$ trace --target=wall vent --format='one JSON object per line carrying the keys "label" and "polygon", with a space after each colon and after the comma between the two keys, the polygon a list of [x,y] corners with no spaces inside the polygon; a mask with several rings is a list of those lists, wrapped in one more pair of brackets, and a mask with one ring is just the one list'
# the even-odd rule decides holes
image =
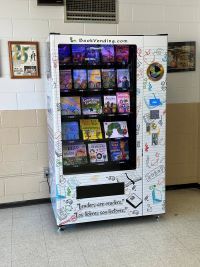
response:
{"label": "wall vent", "polygon": [[65,22],[90,22],[95,23],[93,22],[102,23],[117,23],[118,21],[118,0],[65,0]]}

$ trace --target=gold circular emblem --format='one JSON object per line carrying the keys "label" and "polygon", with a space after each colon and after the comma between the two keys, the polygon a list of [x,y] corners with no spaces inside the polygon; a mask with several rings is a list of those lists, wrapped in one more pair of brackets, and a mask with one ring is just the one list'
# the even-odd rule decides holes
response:
{"label": "gold circular emblem", "polygon": [[164,73],[164,69],[162,65],[160,63],[156,62],[155,62],[151,64],[150,64],[147,70],[147,74],[149,79],[153,81],[158,81],[162,78]]}

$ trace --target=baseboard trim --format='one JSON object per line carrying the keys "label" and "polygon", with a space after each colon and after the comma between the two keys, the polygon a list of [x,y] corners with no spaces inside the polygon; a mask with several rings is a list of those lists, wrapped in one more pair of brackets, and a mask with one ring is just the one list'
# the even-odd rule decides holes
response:
{"label": "baseboard trim", "polygon": [[[50,198],[45,198],[41,199],[29,200],[24,201],[12,202],[8,203],[4,203],[0,204],[0,209],[11,208],[27,206],[35,205],[39,204],[50,203]],[[195,188],[200,189],[200,184],[196,183],[192,183],[188,184],[172,185],[170,185],[166,186],[166,190],[177,190],[182,189]]]}
{"label": "baseboard trim", "polygon": [[19,207],[28,206],[35,205],[39,204],[50,203],[50,198],[44,198],[42,199],[36,199],[32,200],[20,201],[16,202],[4,203],[0,204],[0,209],[11,208]]}
{"label": "baseboard trim", "polygon": [[168,185],[166,186],[166,190],[177,190],[182,189],[195,188],[200,189],[200,184],[196,183],[191,183],[187,184],[183,184],[173,185]]}

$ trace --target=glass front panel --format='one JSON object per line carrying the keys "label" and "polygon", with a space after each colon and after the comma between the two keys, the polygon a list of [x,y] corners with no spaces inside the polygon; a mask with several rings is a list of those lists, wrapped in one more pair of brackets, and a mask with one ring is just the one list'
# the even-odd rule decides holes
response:
{"label": "glass front panel", "polygon": [[60,77],[60,84],[62,132],[63,156],[63,168],[64,174],[99,172],[136,169],[136,46],[132,45],[104,45],[60,44],[58,47],[59,55]]}

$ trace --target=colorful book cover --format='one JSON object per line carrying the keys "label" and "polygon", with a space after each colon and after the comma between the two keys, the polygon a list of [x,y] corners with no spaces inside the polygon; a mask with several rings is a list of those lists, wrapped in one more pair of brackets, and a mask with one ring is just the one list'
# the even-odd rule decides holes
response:
{"label": "colorful book cover", "polygon": [[94,140],[101,139],[103,138],[101,128],[100,121],[99,123],[98,119],[81,119],[80,122],[80,127],[82,132],[83,138],[83,140]]}
{"label": "colorful book cover", "polygon": [[111,122],[104,122],[105,139],[106,138],[119,138],[126,137],[130,136],[128,134],[127,122],[125,121],[115,121]]}
{"label": "colorful book cover", "polygon": [[74,97],[61,97],[61,114],[64,115],[80,115],[81,113],[80,97],[78,96]]}
{"label": "colorful book cover", "polygon": [[129,155],[128,140],[116,140],[114,141],[110,141],[109,144],[110,153],[111,157],[111,161],[118,161],[125,160],[129,160]]}
{"label": "colorful book cover", "polygon": [[72,45],[72,53],[73,63],[76,64],[83,64],[85,61],[85,45],[75,44],[77,45]]}
{"label": "colorful book cover", "polygon": [[65,44],[61,44],[59,45],[58,46],[59,62],[59,64],[66,64],[71,62],[71,56],[70,45]]}
{"label": "colorful book cover", "polygon": [[129,70],[127,69],[118,69],[117,72],[117,84],[118,88],[127,89],[130,87],[130,79]]}
{"label": "colorful book cover", "polygon": [[87,87],[87,71],[84,69],[77,69],[73,71],[74,87],[74,89],[80,89],[85,90]]}
{"label": "colorful book cover", "polygon": [[99,69],[95,69],[91,70],[88,70],[88,88],[91,89],[97,89],[101,88],[101,73]]}
{"label": "colorful book cover", "polygon": [[93,114],[101,114],[102,112],[102,103],[101,98],[100,96],[97,96],[93,97],[83,97],[81,98],[82,104],[82,112],[84,115]]}
{"label": "colorful book cover", "polygon": [[63,89],[64,91],[67,90],[71,90],[72,88],[72,77],[71,70],[60,70],[60,88],[61,92]]}
{"label": "colorful book cover", "polygon": [[63,165],[66,166],[71,166],[78,165],[87,164],[87,154],[86,145],[83,143],[78,143],[76,144],[71,144],[63,146]]}
{"label": "colorful book cover", "polygon": [[104,97],[104,101],[103,112],[106,113],[116,113],[117,110],[116,97],[115,95],[105,95]]}
{"label": "colorful book cover", "polygon": [[71,122],[63,122],[62,125],[62,139],[65,140],[78,140],[79,138],[79,126],[77,121],[73,121]]}
{"label": "colorful book cover", "polygon": [[100,63],[100,47],[96,45],[86,45],[86,56],[85,60],[88,64],[95,65]]}
{"label": "colorful book cover", "polygon": [[106,89],[111,89],[115,88],[115,73],[116,73],[114,69],[102,69],[102,78],[103,88]]}
{"label": "colorful book cover", "polygon": [[114,63],[114,46],[112,45],[103,45],[101,46],[101,50],[102,62],[105,63]]}
{"label": "colorful book cover", "polygon": [[116,48],[115,52],[116,50],[115,58],[116,56],[116,62],[124,64],[127,64],[129,59],[129,46],[127,45],[117,45]]}
{"label": "colorful book cover", "polygon": [[107,146],[106,143],[91,143],[93,144],[88,144],[88,150],[90,161],[91,163],[102,162],[107,162],[108,160],[107,150]]}
{"label": "colorful book cover", "polygon": [[117,103],[117,108],[119,113],[129,113],[130,111],[130,96],[129,92],[118,92],[116,93]]}

